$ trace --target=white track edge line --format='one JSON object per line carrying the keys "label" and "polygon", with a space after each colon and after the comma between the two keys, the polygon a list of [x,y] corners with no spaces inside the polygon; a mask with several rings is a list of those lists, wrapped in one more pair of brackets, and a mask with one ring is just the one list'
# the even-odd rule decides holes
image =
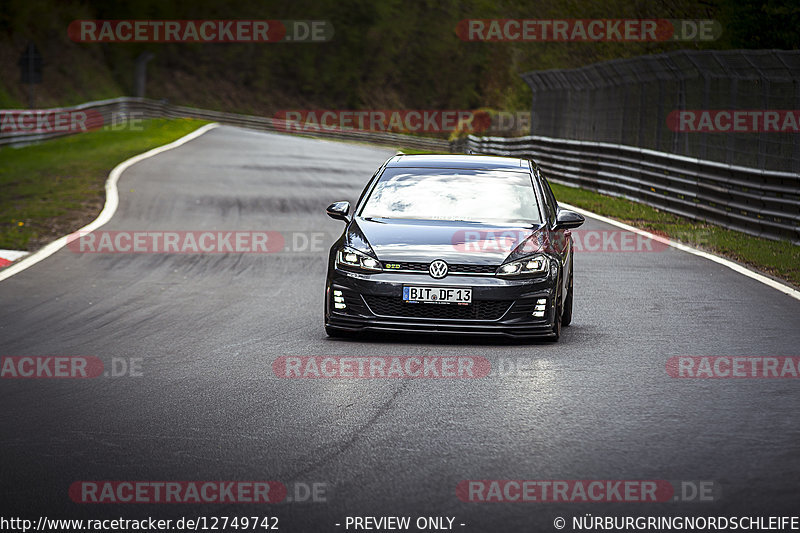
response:
{"label": "white track edge line", "polygon": [[[113,216],[119,204],[119,197],[117,183],[122,173],[131,166],[139,162],[182,145],[221,125],[217,123],[210,123],[174,141],[127,159],[113,168],[108,177],[105,184],[106,200],[103,208],[98,217],[87,225],[73,233],[94,231],[108,222]],[[34,253],[0,271],[0,282],[16,274],[23,271],[48,257],[63,247],[67,244],[69,235],[53,241]]]}
{"label": "white track edge line", "polygon": [[[800,291],[724,258],[691,247],[634,227],[615,220],[562,202],[562,205],[567,208],[594,219],[649,238],[685,252],[710,260],[784,293],[800,301]],[[141,161],[182,145],[219,126],[219,123],[210,123],[170,143],[135,156],[119,164],[111,171],[105,185],[106,201],[103,209],[95,220],[76,232],[90,232],[106,224],[116,211],[119,201],[117,183],[123,171]],[[0,281],[7,279],[48,257],[67,244],[68,236],[63,236],[41,249],[0,272]]]}
{"label": "white track edge line", "polygon": [[559,203],[559,205],[594,219],[635,233],[657,241],[674,248],[712,261],[786,294],[791,297],[800,300],[800,291],[750,269],[742,265],[719,256],[690,247],[686,245],[615,220],[565,203]]}

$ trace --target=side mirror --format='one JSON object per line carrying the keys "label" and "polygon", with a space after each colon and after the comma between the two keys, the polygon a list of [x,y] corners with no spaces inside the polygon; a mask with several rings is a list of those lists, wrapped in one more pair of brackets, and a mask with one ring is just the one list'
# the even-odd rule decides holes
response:
{"label": "side mirror", "polygon": [[576,212],[564,209],[559,209],[557,215],[555,229],[573,229],[579,227],[585,222],[585,218]]}
{"label": "side mirror", "polygon": [[337,220],[341,220],[347,223],[349,220],[348,216],[350,211],[350,206],[349,202],[345,201],[339,201],[341,202],[336,202],[328,206],[326,210],[327,215],[332,218]]}

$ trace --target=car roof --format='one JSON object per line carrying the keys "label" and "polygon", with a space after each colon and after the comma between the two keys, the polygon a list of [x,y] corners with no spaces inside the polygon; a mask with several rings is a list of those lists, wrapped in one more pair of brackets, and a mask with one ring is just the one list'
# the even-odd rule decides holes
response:
{"label": "car roof", "polygon": [[385,166],[395,168],[450,168],[502,170],[506,171],[527,172],[530,168],[529,160],[508,157],[481,155],[448,154],[434,155],[412,155],[398,154],[389,160]]}

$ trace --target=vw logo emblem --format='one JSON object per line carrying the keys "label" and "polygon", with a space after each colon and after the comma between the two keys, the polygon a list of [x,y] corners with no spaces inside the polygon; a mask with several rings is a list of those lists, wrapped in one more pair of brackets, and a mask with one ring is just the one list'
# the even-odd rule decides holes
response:
{"label": "vw logo emblem", "polygon": [[429,273],[433,278],[438,279],[444,278],[448,272],[448,265],[442,260],[434,260],[429,266]]}

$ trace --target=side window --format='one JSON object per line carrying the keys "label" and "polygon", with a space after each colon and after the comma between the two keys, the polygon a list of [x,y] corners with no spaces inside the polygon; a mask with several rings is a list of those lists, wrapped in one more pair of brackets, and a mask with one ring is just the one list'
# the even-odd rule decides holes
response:
{"label": "side window", "polygon": [[544,184],[545,192],[548,198],[549,202],[553,207],[555,213],[558,209],[558,205],[550,186],[546,178],[542,174],[542,183]]}
{"label": "side window", "polygon": [[376,181],[376,177],[381,173],[385,166],[381,165],[375,172],[367,183],[367,184],[362,191],[357,201],[353,210],[354,215],[358,210],[361,205],[368,190],[371,190],[374,185]]}
{"label": "side window", "polygon": [[557,215],[558,209],[558,205],[550,186],[546,178],[541,174],[541,180],[545,194],[547,198],[548,203],[552,206],[552,214],[551,225],[555,224],[555,220]]}
{"label": "side window", "polygon": [[544,206],[545,214],[550,225],[552,226],[555,222],[557,209],[557,205],[552,192],[547,181],[542,174],[538,171],[540,185],[544,202]]}

